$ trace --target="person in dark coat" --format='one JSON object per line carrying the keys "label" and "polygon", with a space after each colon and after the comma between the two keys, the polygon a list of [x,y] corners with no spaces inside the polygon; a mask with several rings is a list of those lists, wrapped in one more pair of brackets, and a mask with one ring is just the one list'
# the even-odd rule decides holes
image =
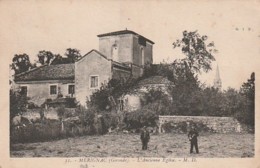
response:
{"label": "person in dark coat", "polygon": [[190,153],[193,153],[193,147],[195,147],[196,152],[198,155],[199,151],[198,146],[198,142],[197,138],[199,135],[197,129],[193,126],[192,125],[191,129],[188,134],[188,137],[191,144],[190,149]]}
{"label": "person in dark coat", "polygon": [[142,150],[147,150],[149,139],[150,141],[150,134],[146,127],[144,126],[142,130],[141,131],[141,138],[140,136],[142,143]]}

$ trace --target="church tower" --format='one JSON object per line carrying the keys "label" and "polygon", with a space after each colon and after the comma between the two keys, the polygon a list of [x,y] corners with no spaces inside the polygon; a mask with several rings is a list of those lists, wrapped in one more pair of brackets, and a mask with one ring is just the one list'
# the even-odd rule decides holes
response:
{"label": "church tower", "polygon": [[221,90],[222,87],[222,83],[220,77],[218,65],[217,64],[216,75],[214,81],[214,88],[218,88],[217,89]]}

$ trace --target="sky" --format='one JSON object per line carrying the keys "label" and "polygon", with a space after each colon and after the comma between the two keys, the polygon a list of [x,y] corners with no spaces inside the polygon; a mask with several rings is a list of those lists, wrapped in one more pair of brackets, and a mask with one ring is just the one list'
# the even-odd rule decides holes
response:
{"label": "sky", "polygon": [[142,35],[155,42],[153,49],[153,55],[154,63],[159,63],[163,61],[171,62],[175,59],[185,57],[179,49],[173,49],[172,43],[177,39],[181,39],[183,30],[192,31],[197,30],[199,34],[208,36],[208,42],[214,41],[216,48],[219,52],[215,56],[216,60],[212,65],[212,72],[200,74],[200,80],[207,85],[212,85],[216,72],[216,67],[218,64],[223,89],[230,87],[238,89],[250,76],[251,73],[258,70],[260,51],[260,1],[203,1],[160,1],[156,0],[146,1],[85,1],[81,0],[77,1],[60,1],[56,0],[50,1],[6,1],[2,0],[0,3],[0,53],[1,63],[8,62],[2,66],[2,71],[4,75],[9,73],[7,65],[11,63],[12,57],[16,54],[27,53],[30,57],[32,63],[37,59],[36,55],[41,50],[46,50],[51,51],[55,54],[64,54],[67,48],[76,48],[80,50],[82,55],[93,49],[98,49],[98,39],[97,35],[110,32],[127,29]]}

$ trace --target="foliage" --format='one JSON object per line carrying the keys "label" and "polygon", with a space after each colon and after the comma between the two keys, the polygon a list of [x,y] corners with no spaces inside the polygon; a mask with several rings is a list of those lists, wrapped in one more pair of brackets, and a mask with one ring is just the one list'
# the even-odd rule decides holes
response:
{"label": "foliage", "polygon": [[[198,97],[202,98],[200,100],[202,106],[202,110],[203,110],[200,115],[211,116],[228,116],[227,113],[223,112],[222,108],[221,107],[225,99],[224,94],[218,91],[219,90],[213,87],[206,87],[208,88],[204,88],[201,92],[201,95]],[[228,102],[229,101],[225,102],[228,103]]]}
{"label": "foliage", "polygon": [[60,122],[64,117],[65,111],[65,107],[63,106],[59,106],[61,107],[58,107],[57,111],[57,115],[58,115]]}
{"label": "foliage", "polygon": [[183,36],[181,40],[176,40],[173,44],[174,48],[179,47],[180,47],[182,51],[187,57],[181,60],[189,67],[189,69],[194,73],[200,73],[202,69],[203,71],[207,72],[212,69],[211,68],[211,62],[215,60],[213,54],[217,52],[215,48],[214,42],[207,43],[207,41],[208,37],[205,35],[201,36],[197,31],[193,31],[189,32],[185,30],[183,33]]}
{"label": "foliage", "polygon": [[41,63],[41,65],[48,64],[50,64],[51,60],[54,58],[54,54],[52,52],[43,50],[41,51],[39,51],[38,55],[37,53],[39,63]]}
{"label": "foliage", "polygon": [[102,84],[101,88],[97,90],[90,96],[90,100],[87,100],[87,106],[91,108],[94,108],[100,111],[107,111],[116,110],[116,100],[120,97],[130,92],[134,92],[137,87],[136,82],[141,79],[136,79],[130,78],[127,80],[122,80],[124,79],[119,80],[115,79],[111,79],[107,84]]}
{"label": "foliage", "polygon": [[126,113],[124,120],[124,122],[127,126],[125,127],[130,130],[131,129],[139,129],[143,127],[144,126],[149,126],[153,127],[157,126],[158,115],[153,111],[147,108],[143,108],[141,109],[140,109],[130,113]]}
{"label": "foliage", "polygon": [[148,109],[154,112],[158,115],[167,115],[171,114],[169,112],[171,111],[172,103],[170,95],[167,95],[167,90],[165,91],[162,90],[162,88],[146,88],[149,90],[145,93],[144,93],[141,103],[142,105],[142,109]]}
{"label": "foliage", "polygon": [[10,99],[10,121],[12,121],[12,120],[16,115],[21,114],[24,112],[26,112],[27,108],[26,105],[27,107],[27,99],[26,95],[23,94],[22,95],[20,90],[15,90],[11,89],[9,93]]}
{"label": "foliage", "polygon": [[32,67],[32,65],[30,61],[29,56],[26,54],[15,54],[12,60],[11,69],[12,69],[16,72],[14,73],[17,74],[24,72],[28,70]]}
{"label": "foliage", "polygon": [[244,99],[242,95],[236,90],[232,88],[229,88],[221,94],[223,94],[223,96],[219,98],[221,99],[220,102],[221,102],[220,106],[222,114],[222,116],[234,116],[243,108],[244,104]]}
{"label": "foliage", "polygon": [[53,65],[62,64],[66,64],[73,63],[70,59],[62,57],[60,54],[56,54],[55,56],[54,54],[54,58],[51,64]]}
{"label": "foliage", "polygon": [[47,119],[43,122],[26,125],[26,127],[22,127],[14,129],[10,132],[10,140],[11,142],[20,143],[39,142],[52,140],[57,139],[59,139],[63,137],[60,130],[61,129],[60,122],[56,120],[51,120]]}
{"label": "foliage", "polygon": [[173,68],[173,78],[174,86],[170,86],[169,89],[170,94],[172,98],[172,114],[178,115],[182,114],[183,115],[199,115],[195,113],[197,113],[200,103],[198,97],[200,96],[201,92],[200,84],[198,80],[198,79],[183,62],[175,62],[172,64]]}
{"label": "foliage", "polygon": [[79,50],[78,49],[68,48],[66,51],[65,56],[67,56],[67,57],[70,61],[72,63],[76,62],[78,60],[82,57]]}
{"label": "foliage", "polygon": [[173,68],[172,64],[167,63],[163,62],[159,64],[145,65],[143,76],[142,78],[147,78],[153,76],[162,76],[168,78],[168,80],[173,81]]}
{"label": "foliage", "polygon": [[96,112],[94,109],[86,109],[86,108],[82,106],[78,106],[76,109],[76,112],[79,117],[79,118],[81,122],[84,126],[93,126],[94,122],[94,119]]}
{"label": "foliage", "polygon": [[243,103],[244,103],[242,107],[236,117],[237,117],[238,120],[250,126],[254,129],[255,125],[255,73],[251,73],[250,79],[246,80],[248,81],[244,83],[243,84],[240,90],[240,93],[244,100]]}

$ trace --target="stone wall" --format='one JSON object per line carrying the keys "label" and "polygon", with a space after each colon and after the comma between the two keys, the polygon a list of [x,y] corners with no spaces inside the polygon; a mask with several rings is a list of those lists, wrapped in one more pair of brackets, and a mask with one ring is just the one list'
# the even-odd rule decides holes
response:
{"label": "stone wall", "polygon": [[[27,109],[27,111],[23,113],[23,115],[22,116],[30,120],[33,120],[40,119],[40,113],[41,109],[39,108],[35,108],[37,109]],[[44,114],[44,117],[47,119],[52,119],[59,120],[59,117],[57,112],[58,108],[47,108],[49,109],[45,109],[43,110]],[[74,108],[64,108],[64,113],[65,117],[68,116],[76,116],[76,109]]]}
{"label": "stone wall", "polygon": [[201,116],[159,116],[159,132],[163,133],[164,132],[165,132],[164,128],[164,124],[169,123],[170,123],[173,125],[177,125],[181,123],[186,123],[187,128],[188,127],[192,124],[191,123],[199,124],[204,126],[207,127],[210,132],[222,133],[241,132],[245,131],[245,129],[243,129],[241,124],[235,119],[232,117],[219,117]]}

